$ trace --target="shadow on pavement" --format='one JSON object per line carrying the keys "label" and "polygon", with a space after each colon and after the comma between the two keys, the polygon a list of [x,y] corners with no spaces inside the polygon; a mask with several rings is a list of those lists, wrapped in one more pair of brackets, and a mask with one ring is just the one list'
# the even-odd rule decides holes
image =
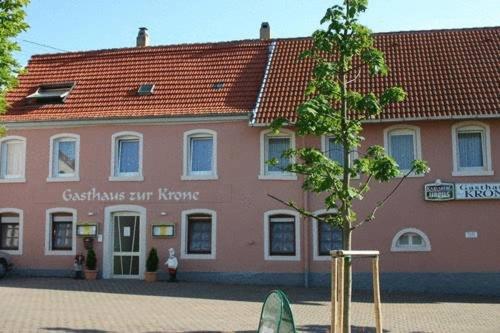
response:
{"label": "shadow on pavement", "polygon": [[75,329],[64,327],[45,327],[41,328],[41,330],[49,332],[55,332],[74,333],[111,333],[112,331],[99,330],[87,329]]}
{"label": "shadow on pavement", "polygon": [[[211,299],[232,301],[263,302],[268,293],[274,289],[285,290],[292,304],[323,306],[330,301],[330,290],[326,288],[312,288],[290,287],[235,285],[187,282],[172,283],[164,282],[148,283],[138,280],[99,280],[95,281],[75,280],[68,278],[41,278],[19,277],[11,277],[0,280],[0,287],[56,290],[65,291],[90,292],[148,296]],[[477,303],[500,304],[500,297],[488,296],[418,294],[415,293],[382,293],[382,303]],[[362,291],[353,293],[353,302],[372,303],[372,296],[370,292]]]}

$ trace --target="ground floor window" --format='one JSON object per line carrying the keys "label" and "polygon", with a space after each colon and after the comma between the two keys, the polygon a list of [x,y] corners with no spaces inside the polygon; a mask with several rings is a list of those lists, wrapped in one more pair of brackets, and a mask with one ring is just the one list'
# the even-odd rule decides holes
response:
{"label": "ground floor window", "polygon": [[400,231],[394,236],[391,247],[391,251],[396,252],[402,252],[425,251],[431,251],[431,246],[430,241],[426,234],[420,230],[413,228],[408,228]]}
{"label": "ground floor window", "polygon": [[295,235],[295,217],[288,215],[274,215],[269,218],[269,235],[270,247],[269,245],[271,255],[288,256],[293,256],[296,254],[295,243],[296,242]]}
{"label": "ground floor window", "polygon": [[12,250],[16,251],[19,250],[20,222],[19,215],[14,213],[2,213],[0,216],[0,250]]}
{"label": "ground floor window", "polygon": [[76,231],[75,227],[76,215],[76,210],[68,208],[54,208],[47,210],[46,221],[45,253],[47,255],[74,255],[76,252]]}
{"label": "ground floor window", "polygon": [[188,235],[187,254],[210,254],[211,252],[212,216],[208,214],[193,214],[188,216]]}
{"label": "ground floor window", "polygon": [[182,212],[181,241],[181,258],[188,259],[216,259],[216,249],[217,217],[216,212],[208,209],[190,209]]}
{"label": "ground floor window", "polygon": [[331,250],[342,249],[343,245],[343,238],[341,229],[333,226],[334,225],[324,222],[318,222],[318,254],[321,256],[329,256]]}

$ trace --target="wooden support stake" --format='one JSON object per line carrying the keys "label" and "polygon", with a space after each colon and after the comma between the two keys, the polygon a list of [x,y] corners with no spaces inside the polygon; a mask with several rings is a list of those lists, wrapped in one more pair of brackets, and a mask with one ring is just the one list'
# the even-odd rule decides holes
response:
{"label": "wooden support stake", "polygon": [[380,290],[379,267],[379,257],[377,256],[372,259],[372,268],[373,286],[374,306],[376,326],[376,333],[383,333],[382,326],[381,302],[380,294]]}
{"label": "wooden support stake", "polygon": [[344,333],[343,329],[343,325],[344,301],[345,303],[344,296],[344,278],[345,258],[341,257],[337,260],[339,260],[338,279],[338,286],[337,290],[338,296],[338,331],[336,332],[343,333]]}
{"label": "wooden support stake", "polygon": [[338,258],[332,258],[331,269],[331,324],[330,333],[336,333],[338,332],[337,328],[338,324],[338,313],[337,315],[338,305],[337,289],[338,283]]}

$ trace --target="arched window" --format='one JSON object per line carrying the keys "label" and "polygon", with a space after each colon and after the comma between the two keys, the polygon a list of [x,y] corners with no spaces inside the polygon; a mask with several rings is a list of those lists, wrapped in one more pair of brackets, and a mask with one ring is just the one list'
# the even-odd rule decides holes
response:
{"label": "arched window", "polygon": [[49,176],[48,181],[79,181],[79,162],[80,140],[79,135],[73,134],[58,134],[50,138],[50,159]]}
{"label": "arched window", "polygon": [[112,147],[111,170],[111,174],[110,181],[142,181],[143,179],[142,169],[143,149],[143,137],[141,133],[133,132],[120,132],[114,134],[112,137]]}
{"label": "arched window", "polygon": [[0,139],[0,182],[25,182],[26,139],[24,137],[16,136],[8,136]]}
{"label": "arched window", "polygon": [[491,154],[490,133],[489,126],[480,122],[464,122],[454,125],[452,128],[453,157],[453,176],[493,175],[491,160]]}
{"label": "arched window", "polygon": [[421,159],[421,151],[420,130],[417,126],[403,125],[395,125],[397,126],[392,126],[384,130],[384,138],[385,148],[387,152],[399,165],[401,175],[403,175],[411,170],[412,162],[417,159]]}
{"label": "arched window", "polygon": [[427,251],[431,251],[431,246],[430,241],[426,234],[418,229],[414,228],[408,228],[400,231],[394,236],[391,246],[391,251],[396,252],[408,252]]}
{"label": "arched window", "polygon": [[183,180],[217,179],[217,133],[214,131],[206,129],[201,129],[199,130],[192,130],[184,133],[183,162]]}

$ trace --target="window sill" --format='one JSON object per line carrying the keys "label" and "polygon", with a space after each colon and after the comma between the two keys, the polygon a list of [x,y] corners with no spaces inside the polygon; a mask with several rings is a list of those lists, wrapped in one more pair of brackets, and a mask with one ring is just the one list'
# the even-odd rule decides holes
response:
{"label": "window sill", "polygon": [[452,172],[452,176],[458,177],[477,176],[492,176],[494,175],[494,171],[492,170],[485,170],[475,171],[471,170],[469,171],[463,170],[465,171],[454,171]]}
{"label": "window sill", "polygon": [[[412,173],[408,175],[407,178],[418,178],[425,177],[425,174],[418,174]],[[407,174],[409,170],[404,170],[395,178],[402,178]]]}
{"label": "window sill", "polygon": [[188,181],[193,180],[218,180],[218,176],[216,175],[182,175],[181,178],[181,180],[186,180]]}
{"label": "window sill", "polygon": [[63,250],[59,251],[55,250],[48,250],[46,251],[45,252],[45,256],[73,256],[76,254],[76,250],[69,250],[71,251]]}
{"label": "window sill", "polygon": [[2,178],[1,180],[0,178],[0,183],[25,183],[26,181],[26,179],[24,178]]}
{"label": "window sill", "polygon": [[144,181],[144,177],[142,176],[110,176],[108,180],[114,182],[128,182],[126,181],[135,182],[140,182]]}
{"label": "window sill", "polygon": [[216,259],[215,254],[192,254],[182,253],[181,255],[181,259],[192,260],[214,260]]}
{"label": "window sill", "polygon": [[329,261],[331,260],[331,256],[325,255],[314,255],[313,257],[313,261]]}
{"label": "window sill", "polygon": [[46,181],[49,182],[79,182],[80,180],[80,178],[78,177],[48,177]]}
{"label": "window sill", "polygon": [[295,174],[288,175],[284,174],[268,174],[262,175],[261,173],[258,177],[259,180],[297,180],[297,175]]}
{"label": "window sill", "polygon": [[431,249],[429,248],[393,248],[395,247],[391,248],[391,252],[431,252]]}
{"label": "window sill", "polygon": [[300,261],[300,256],[297,255],[293,256],[280,256],[270,255],[266,255],[264,259],[267,261]]}
{"label": "window sill", "polygon": [[0,251],[6,253],[10,255],[17,256],[23,255],[22,254],[22,250],[12,250],[0,249]]}

